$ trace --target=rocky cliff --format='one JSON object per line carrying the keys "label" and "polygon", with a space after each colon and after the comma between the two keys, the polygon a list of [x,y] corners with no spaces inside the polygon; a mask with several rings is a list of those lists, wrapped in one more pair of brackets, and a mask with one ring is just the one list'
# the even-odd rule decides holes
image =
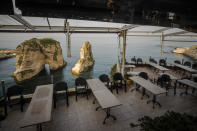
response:
{"label": "rocky cliff", "polygon": [[16,70],[13,74],[12,76],[18,81],[23,81],[27,79],[29,79],[35,76],[41,71],[44,69],[45,65],[45,64],[49,64],[50,69],[52,70],[56,70],[59,68],[63,67],[66,63],[63,58],[62,54],[62,50],[59,42],[54,40],[50,38],[38,39],[35,38],[25,41],[18,46],[16,50],[17,50],[16,59]]}
{"label": "rocky cliff", "polygon": [[92,51],[90,42],[86,41],[87,42],[84,42],[80,50],[80,60],[78,60],[78,61],[72,69],[72,73],[76,75],[78,75],[86,71],[92,66],[93,66],[94,62]]}
{"label": "rocky cliff", "polygon": [[177,53],[185,55],[190,57],[196,60],[197,60],[197,45],[192,45],[194,46],[181,48],[177,48],[171,52],[176,53]]}
{"label": "rocky cliff", "polygon": [[1,49],[0,52],[0,60],[9,58],[17,56],[16,55],[16,50],[10,49]]}

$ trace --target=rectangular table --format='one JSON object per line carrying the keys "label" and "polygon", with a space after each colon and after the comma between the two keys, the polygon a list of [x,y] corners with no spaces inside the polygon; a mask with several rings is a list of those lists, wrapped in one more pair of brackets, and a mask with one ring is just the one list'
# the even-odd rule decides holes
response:
{"label": "rectangular table", "polygon": [[49,122],[51,119],[52,104],[53,92],[53,84],[48,84],[50,85],[45,85],[37,86],[30,103],[26,112],[25,113],[24,118],[21,122],[21,123],[20,127],[22,128],[34,125],[37,125],[37,130],[41,131],[42,129],[42,123]]}
{"label": "rectangular table", "polygon": [[140,72],[133,72],[129,71],[131,72],[127,72],[128,75],[137,76],[138,76]]}
{"label": "rectangular table", "polygon": [[[116,117],[110,114],[110,110],[113,106],[114,107],[121,105],[120,101],[113,95],[109,89],[105,86],[103,82],[102,83],[99,79],[95,78],[97,79],[91,79],[87,80],[88,86],[92,91],[100,106],[98,107],[100,107],[106,112],[106,116],[103,122],[104,125],[107,118],[112,117],[115,121],[116,119]],[[97,106],[96,111],[98,108]]]}
{"label": "rectangular table", "polygon": [[129,77],[129,79],[130,79],[139,85],[144,89],[143,91],[142,98],[145,94],[145,90],[146,90],[152,93],[153,95],[153,99],[148,101],[147,100],[147,105],[149,102],[153,102],[153,107],[154,109],[154,105],[157,104],[161,107],[161,104],[160,103],[156,101],[156,96],[162,94],[166,93],[167,91],[164,89],[154,84],[149,81],[142,78],[138,76],[133,76],[135,77]]}
{"label": "rectangular table", "polygon": [[160,72],[161,70],[164,74],[164,72],[170,70],[166,68],[152,62],[150,62],[146,61],[145,63],[159,70]]}
{"label": "rectangular table", "polygon": [[134,68],[137,66],[133,65],[125,65],[125,68],[129,68],[131,72],[133,69]]}
{"label": "rectangular table", "polygon": [[174,63],[173,62],[173,66],[179,67],[180,68],[191,73],[197,73],[197,70],[191,68],[180,64]]}
{"label": "rectangular table", "polygon": [[193,81],[187,79],[184,79],[176,81],[184,85],[186,85],[186,89],[184,93],[183,91],[180,95],[185,94],[187,95],[188,93],[188,89],[189,87],[193,88],[192,93],[193,94],[195,90],[196,88],[197,90],[197,83]]}

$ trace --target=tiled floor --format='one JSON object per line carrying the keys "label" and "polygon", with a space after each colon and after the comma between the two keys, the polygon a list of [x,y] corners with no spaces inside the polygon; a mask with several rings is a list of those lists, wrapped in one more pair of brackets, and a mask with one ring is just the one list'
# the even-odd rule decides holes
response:
{"label": "tiled floor", "polygon": [[[57,104],[57,108],[52,110],[52,121],[47,123],[43,124],[43,130],[46,131],[106,131],[138,131],[140,128],[131,128],[129,124],[131,123],[137,123],[138,118],[147,115],[152,117],[164,114],[167,110],[171,110],[182,113],[185,112],[193,115],[197,115],[197,98],[189,95],[185,96],[179,96],[180,92],[185,91],[182,89],[178,89],[176,97],[173,95],[173,91],[172,89],[167,97],[165,94],[158,96],[158,101],[162,104],[161,108],[157,107],[153,109],[151,104],[145,104],[148,98],[144,97],[141,101],[141,94],[136,91],[132,92],[128,91],[125,93],[122,89],[118,94],[114,93],[121,102],[122,104],[121,106],[112,108],[111,113],[117,117],[117,120],[109,119],[107,120],[105,125],[102,124],[106,114],[103,110],[94,111],[98,104],[98,103],[94,104],[92,103],[94,98],[91,93],[89,100],[82,96],[79,97],[78,102],[75,101],[75,96],[69,96],[69,102],[70,104],[68,108],[66,105],[66,100],[60,100]],[[21,129],[19,127],[20,120],[23,118],[24,114],[20,112],[19,106],[16,106],[8,111],[8,116],[5,120],[1,122],[1,126],[0,131],[19,131],[17,130],[26,131],[36,131],[36,126],[29,127]],[[25,112],[28,106],[27,103],[25,106]],[[131,88],[135,86],[132,85]]]}

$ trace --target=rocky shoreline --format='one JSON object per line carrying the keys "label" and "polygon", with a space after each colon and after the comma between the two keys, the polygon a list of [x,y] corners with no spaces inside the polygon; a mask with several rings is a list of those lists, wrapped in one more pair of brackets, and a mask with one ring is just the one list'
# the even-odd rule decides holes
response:
{"label": "rocky shoreline", "polygon": [[16,50],[12,49],[0,49],[0,60],[11,58],[11,57],[15,57],[16,55]]}
{"label": "rocky shoreline", "polygon": [[173,53],[182,54],[186,56],[190,57],[195,60],[197,60],[197,45],[192,45],[194,46],[181,48],[176,48],[172,51]]}

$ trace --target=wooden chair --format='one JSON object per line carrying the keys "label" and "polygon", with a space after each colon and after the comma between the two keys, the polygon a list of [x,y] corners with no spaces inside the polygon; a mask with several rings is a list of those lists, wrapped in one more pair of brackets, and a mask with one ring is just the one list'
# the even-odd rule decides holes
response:
{"label": "wooden chair", "polygon": [[88,98],[88,94],[87,83],[85,79],[81,77],[77,77],[79,78],[75,79],[75,85],[76,97],[76,101],[78,101],[78,98],[77,98],[79,94],[86,94],[87,100]]}
{"label": "wooden chair", "polygon": [[[20,104],[20,108],[22,113],[23,111],[24,100],[23,93],[23,87],[19,85],[14,85],[12,86],[7,89],[7,92],[8,104],[11,109],[13,105]],[[13,96],[19,96],[19,98],[14,99],[10,98]]]}
{"label": "wooden chair", "polygon": [[[54,85],[53,99],[54,101],[54,108],[56,108],[56,103],[59,97],[63,95],[66,97],[67,106],[69,106],[68,92],[68,88],[67,83],[63,81],[58,81],[60,82],[56,82]],[[62,91],[61,93],[57,93],[61,91]]]}

